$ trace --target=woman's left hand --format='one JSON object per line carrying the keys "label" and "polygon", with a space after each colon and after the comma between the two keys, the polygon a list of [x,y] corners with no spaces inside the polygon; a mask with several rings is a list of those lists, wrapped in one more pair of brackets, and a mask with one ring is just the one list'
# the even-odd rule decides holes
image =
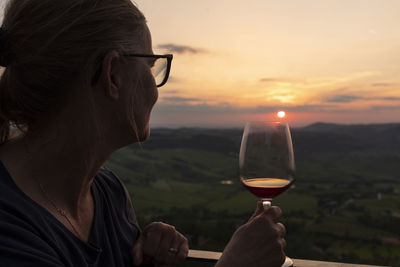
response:
{"label": "woman's left hand", "polygon": [[168,265],[178,265],[182,263],[187,256],[189,248],[187,239],[172,226],[161,222],[153,222],[146,227],[133,248],[132,254],[134,267],[143,264],[153,264],[157,267]]}

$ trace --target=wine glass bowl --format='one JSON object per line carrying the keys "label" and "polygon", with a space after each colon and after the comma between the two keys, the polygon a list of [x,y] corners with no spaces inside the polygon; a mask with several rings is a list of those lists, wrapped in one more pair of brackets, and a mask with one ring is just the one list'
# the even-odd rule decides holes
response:
{"label": "wine glass bowl", "polygon": [[295,167],[293,149],[290,131],[287,123],[273,122],[250,122],[246,124],[243,134],[239,157],[239,166],[240,180],[245,187],[253,194],[260,198],[265,205],[270,205],[271,200],[288,189],[295,182]]}

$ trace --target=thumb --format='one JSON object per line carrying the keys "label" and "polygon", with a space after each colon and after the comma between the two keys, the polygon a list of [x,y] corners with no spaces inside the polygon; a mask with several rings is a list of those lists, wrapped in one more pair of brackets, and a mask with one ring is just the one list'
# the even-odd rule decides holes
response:
{"label": "thumb", "polygon": [[132,250],[132,255],[133,265],[136,266],[140,266],[143,262],[143,235],[140,235],[140,236],[137,240]]}
{"label": "thumb", "polygon": [[264,211],[264,207],[262,201],[258,201],[257,204],[257,206],[255,211],[251,217],[250,217],[249,221],[253,219],[255,217],[262,213]]}

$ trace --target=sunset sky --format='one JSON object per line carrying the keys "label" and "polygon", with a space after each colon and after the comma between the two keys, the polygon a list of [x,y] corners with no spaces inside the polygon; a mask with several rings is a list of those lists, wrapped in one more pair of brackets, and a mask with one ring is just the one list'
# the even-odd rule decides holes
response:
{"label": "sunset sky", "polygon": [[292,124],[298,126],[306,125],[317,121],[347,123],[400,122],[400,1],[396,0],[278,0],[253,0],[249,1],[219,0],[190,1],[186,0],[137,0],[136,3],[146,16],[153,38],[154,53],[174,53],[170,82],[160,89],[160,99],[153,112],[152,121],[153,126],[241,126],[248,120],[273,120],[278,109],[288,112],[287,120]]}
{"label": "sunset sky", "polygon": [[[153,126],[167,126],[171,127],[192,126],[222,127],[239,126],[250,120],[275,120],[277,110],[287,111],[287,119],[292,125],[303,126],[314,122],[367,123],[400,122],[400,0],[229,0],[134,0],[147,19],[152,34],[154,53],[174,53],[170,81],[159,90],[159,100],[153,111],[151,122]],[[6,0],[0,0],[2,6]]]}

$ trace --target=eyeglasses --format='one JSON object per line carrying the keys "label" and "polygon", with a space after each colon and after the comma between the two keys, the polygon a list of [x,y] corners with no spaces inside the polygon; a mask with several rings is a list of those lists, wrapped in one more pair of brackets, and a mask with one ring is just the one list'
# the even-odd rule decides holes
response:
{"label": "eyeglasses", "polygon": [[[134,57],[142,57],[152,59],[151,63],[151,71],[157,87],[160,87],[164,85],[167,81],[168,80],[171,67],[171,63],[173,58],[172,54],[159,55],[149,54],[140,54],[131,53],[127,54],[123,54],[123,56]],[[92,80],[92,85],[96,84],[100,76],[101,72],[101,66],[96,72]]]}
{"label": "eyeglasses", "polygon": [[124,54],[124,56],[135,57],[139,57],[150,58],[154,60],[151,63],[151,71],[157,87],[161,87],[162,86],[167,82],[169,75],[171,67],[171,63],[173,58],[172,54],[159,55],[149,54]]}

